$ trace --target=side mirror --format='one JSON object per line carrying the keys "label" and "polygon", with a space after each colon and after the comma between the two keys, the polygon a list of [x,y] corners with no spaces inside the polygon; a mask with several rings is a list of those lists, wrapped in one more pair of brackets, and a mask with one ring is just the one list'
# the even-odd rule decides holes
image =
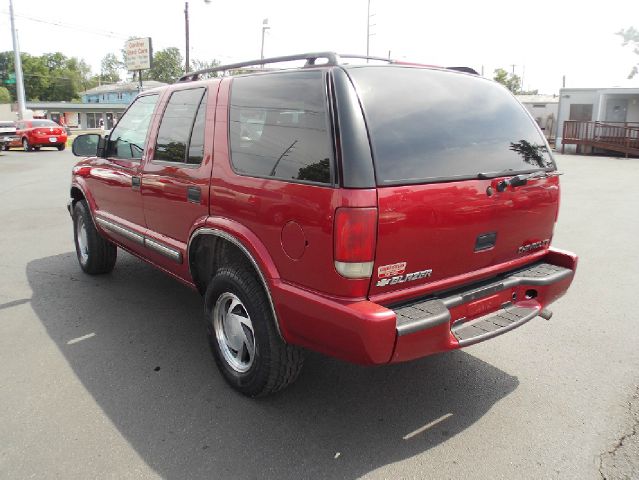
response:
{"label": "side mirror", "polygon": [[103,149],[104,141],[100,134],[84,134],[76,137],[72,144],[72,153],[76,156],[84,157],[97,156]]}

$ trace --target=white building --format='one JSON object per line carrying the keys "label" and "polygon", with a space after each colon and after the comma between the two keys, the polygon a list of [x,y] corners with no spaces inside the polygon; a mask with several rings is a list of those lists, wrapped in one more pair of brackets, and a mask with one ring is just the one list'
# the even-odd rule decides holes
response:
{"label": "white building", "polygon": [[[561,145],[564,131],[564,123],[569,120],[582,123],[586,129],[579,129],[580,136],[584,137],[594,135],[594,127],[600,130],[608,125],[616,128],[621,133],[621,128],[625,129],[626,134],[632,138],[636,135],[634,131],[635,127],[639,128],[639,86],[634,87],[588,88],[564,88],[560,90],[559,99],[558,119],[556,127],[556,146]],[[567,149],[574,151],[576,146],[568,145]],[[598,122],[605,125],[596,125],[592,122]],[[591,122],[589,126],[585,124]]]}
{"label": "white building", "polygon": [[556,95],[516,95],[517,99],[523,104],[530,113],[542,130],[547,139],[554,139],[555,130],[558,112],[559,97]]}

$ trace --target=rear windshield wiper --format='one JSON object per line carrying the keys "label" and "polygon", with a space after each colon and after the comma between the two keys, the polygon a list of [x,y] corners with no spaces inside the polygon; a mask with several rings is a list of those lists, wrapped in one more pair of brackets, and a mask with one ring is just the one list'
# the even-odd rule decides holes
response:
{"label": "rear windshield wiper", "polygon": [[526,185],[529,180],[537,178],[547,178],[562,175],[562,173],[557,171],[550,171],[550,172],[541,170],[543,171],[539,171],[526,174],[519,174],[498,182],[496,186],[497,191],[502,192],[509,186],[515,187],[519,186]]}
{"label": "rear windshield wiper", "polygon": [[480,179],[491,179],[507,175],[515,171],[511,168],[505,170],[490,172],[480,172],[477,174],[477,178]]}

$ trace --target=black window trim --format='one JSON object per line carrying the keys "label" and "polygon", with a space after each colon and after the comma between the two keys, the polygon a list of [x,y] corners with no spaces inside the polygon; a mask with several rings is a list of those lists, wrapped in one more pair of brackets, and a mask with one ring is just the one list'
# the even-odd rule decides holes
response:
{"label": "black window trim", "polygon": [[[156,104],[154,107],[154,111],[151,117],[155,116],[157,107],[157,101],[159,101],[161,96],[161,92],[152,92],[139,95],[132,101],[120,116],[118,120],[111,130],[106,140],[105,145],[109,145],[110,138],[113,131],[118,125],[119,122],[134,104],[140,99],[144,97],[157,96]],[[108,148],[105,146],[103,156],[106,160],[112,159],[121,161],[125,160],[128,161],[141,163],[144,155],[140,158],[123,159],[116,157],[108,157]],[[146,142],[145,151],[148,146],[148,142],[150,133],[150,128],[151,124],[149,124],[147,135],[145,141]],[[151,120],[151,123],[153,121],[153,117]]]}
{"label": "black window trim", "polygon": [[[184,160],[180,162],[153,158],[150,159],[150,163],[155,164],[169,166],[174,166],[177,168],[184,168],[197,169],[201,167],[204,157],[199,164],[191,164],[187,163],[188,154],[190,146],[193,129],[200,106],[205,95],[207,95],[209,90],[207,85],[200,85],[187,88],[181,88],[172,90],[168,97],[160,116],[153,146],[154,158],[157,151],[157,141],[161,125],[167,108],[173,94],[179,92],[190,90],[203,90],[198,103],[198,107],[195,112],[190,128],[187,141]],[[208,107],[205,103],[205,133],[206,131],[206,110]],[[157,112],[158,116],[161,112]]]}
{"label": "black window trim", "polygon": [[320,70],[322,73],[322,80],[324,87],[324,94],[326,109],[326,123],[327,131],[330,137],[330,150],[332,153],[332,157],[329,162],[331,182],[329,183],[319,182],[306,180],[290,179],[264,175],[248,174],[238,171],[235,167],[232,160],[231,137],[231,104],[233,83],[236,78],[240,78],[253,76],[274,75],[284,75],[298,72],[299,70],[292,70],[253,74],[230,78],[231,83],[229,87],[227,115],[227,139],[229,164],[232,171],[238,176],[251,178],[264,179],[288,183],[308,185],[329,188],[340,188],[337,179],[337,170],[335,166],[336,149],[335,138],[333,134],[333,128],[330,117],[332,110],[328,84],[329,70],[326,68],[320,68],[314,69],[304,68],[304,72],[311,70]]}

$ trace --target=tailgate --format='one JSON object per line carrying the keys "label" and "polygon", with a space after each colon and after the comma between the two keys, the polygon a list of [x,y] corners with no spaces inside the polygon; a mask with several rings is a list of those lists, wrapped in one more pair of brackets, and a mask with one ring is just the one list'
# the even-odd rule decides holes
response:
{"label": "tailgate", "polygon": [[558,178],[533,179],[526,185],[488,196],[486,190],[494,180],[470,180],[464,182],[378,188],[379,213],[377,249],[370,291],[371,295],[445,279],[517,259],[548,246],[557,214],[559,190]]}

